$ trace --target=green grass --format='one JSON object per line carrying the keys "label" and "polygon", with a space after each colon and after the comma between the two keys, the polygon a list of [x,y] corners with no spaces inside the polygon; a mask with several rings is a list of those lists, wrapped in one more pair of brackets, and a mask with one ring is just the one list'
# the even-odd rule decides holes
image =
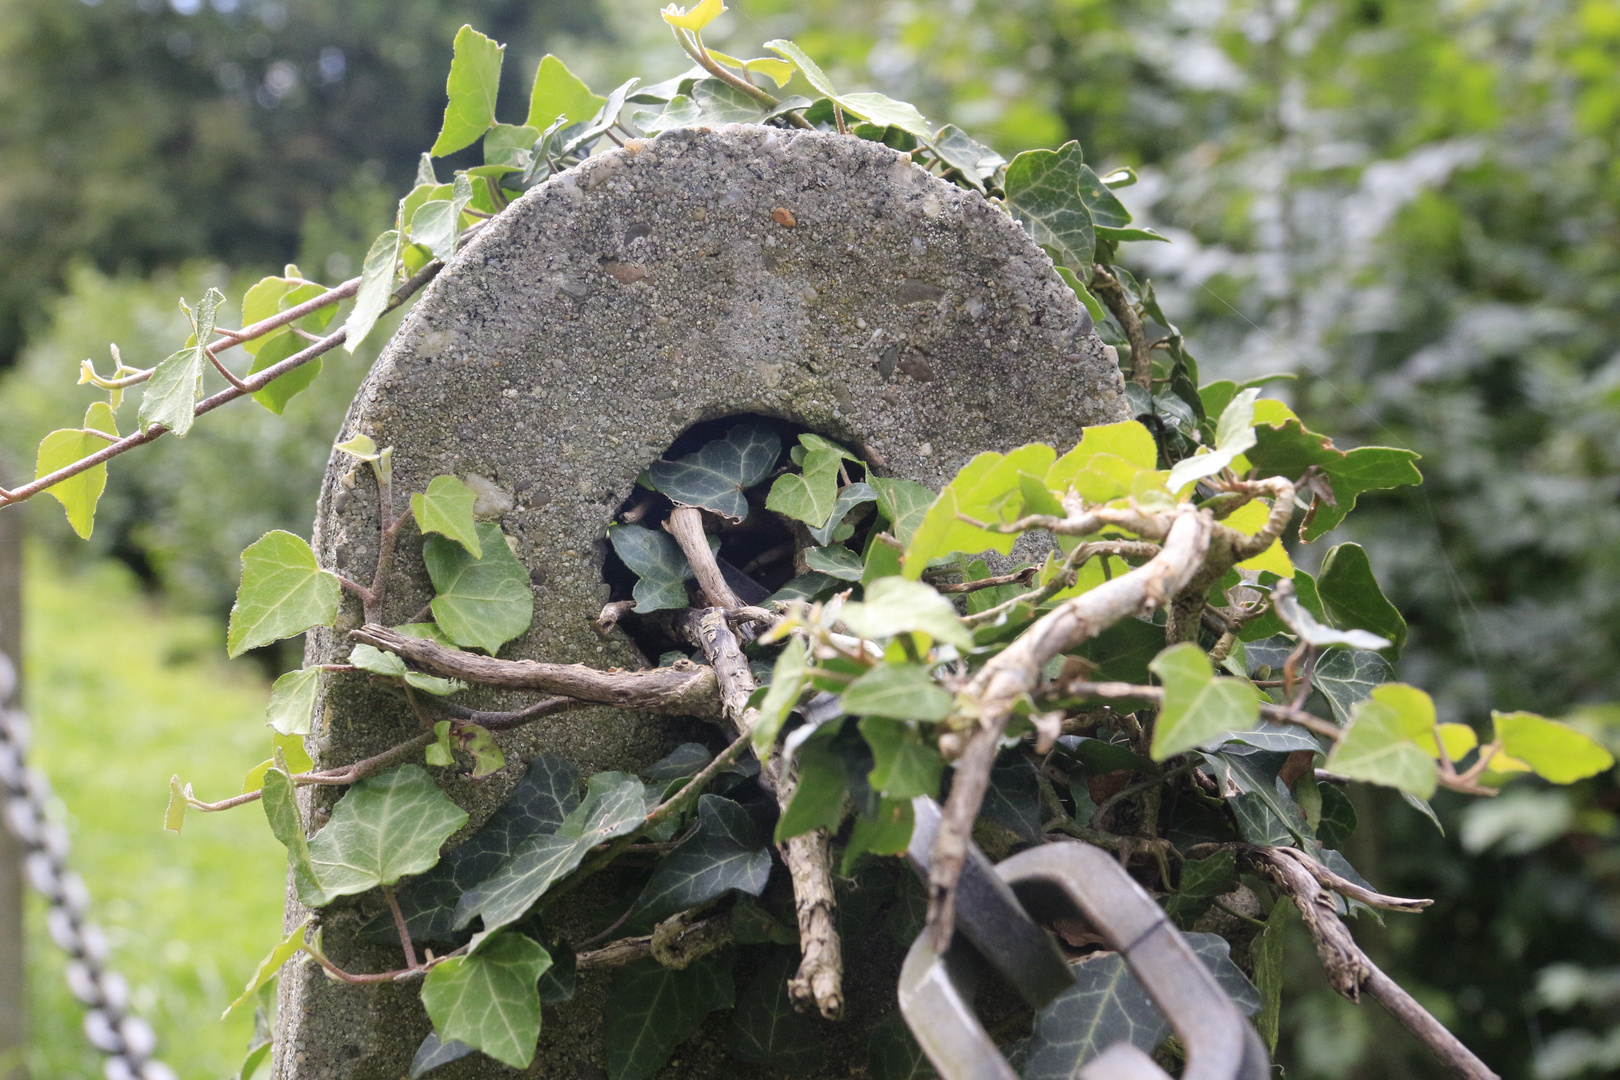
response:
{"label": "green grass", "polygon": [[[237,1072],[251,1032],[251,1010],[221,1023],[220,1014],[279,936],[286,860],[255,803],[220,815],[188,814],[182,836],[161,829],[171,773],[193,783],[204,799],[235,794],[247,769],[268,755],[269,733],[262,720],[268,689],[256,669],[224,661],[224,628],[212,619],[174,614],[142,596],[130,575],[116,563],[97,563],[80,573],[67,573],[38,546],[29,552],[25,598],[27,702],[33,718],[34,764],[48,774],[73,841],[72,866],[85,878],[93,898],[92,917],[104,927],[112,948],[111,966],[130,981],[132,1010],[153,1024],[160,1041],[158,1053],[185,1080],[220,1080]],[[35,1080],[101,1076],[100,1060],[82,1036],[82,1009],[61,982],[63,959],[44,931],[43,906],[33,898],[29,914],[30,1070]]]}

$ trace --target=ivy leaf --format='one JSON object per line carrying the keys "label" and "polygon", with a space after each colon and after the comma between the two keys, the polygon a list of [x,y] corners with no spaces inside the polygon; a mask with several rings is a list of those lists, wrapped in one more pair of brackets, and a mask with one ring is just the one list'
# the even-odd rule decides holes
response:
{"label": "ivy leaf", "polygon": [[435,258],[448,262],[457,250],[461,215],[473,195],[470,183],[464,175],[458,175],[448,198],[430,198],[416,211],[408,224],[410,240],[428,250]]}
{"label": "ivy leaf", "polygon": [[332,899],[322,888],[311,860],[307,836],[296,802],[295,788],[290,776],[278,763],[263,774],[261,799],[272,834],[288,850],[288,865],[293,874],[295,889],[300,901],[311,907],[322,907]]}
{"label": "ivy leaf", "polygon": [[1204,753],[1205,760],[1214,767],[1222,790],[1235,786],[1240,794],[1228,800],[1237,817],[1240,828],[1248,842],[1269,846],[1284,845],[1297,841],[1302,848],[1310,844],[1311,832],[1303,811],[1292,798],[1278,775],[1287,755],[1281,753],[1259,752],[1242,752],[1234,747],[1214,753]]}
{"label": "ivy leaf", "polygon": [[839,491],[831,513],[820,528],[810,528],[809,532],[819,545],[825,546],[831,542],[833,533],[853,509],[866,503],[876,501],[878,496],[875,489],[866,482],[856,482],[848,485]]}
{"label": "ivy leaf", "polygon": [[[438,696],[448,696],[465,689],[466,684],[454,679],[440,678],[409,670],[402,659],[396,654],[385,652],[367,644],[356,644],[350,652],[349,663],[362,670],[387,677],[401,678],[410,686]],[[450,762],[434,760],[430,752],[430,764],[450,764]]]}
{"label": "ivy leaf", "polygon": [[736,891],[757,897],[764,888],[771,869],[771,851],[760,839],[746,810],[735,802],[707,793],[699,799],[697,829],[659,864],[634,905],[633,915],[644,921],[654,921]]}
{"label": "ivy leaf", "polygon": [[195,418],[195,405],[202,392],[204,371],[212,365],[207,351],[208,339],[213,336],[216,314],[225,297],[216,289],[210,288],[199,302],[195,313],[181,301],[181,307],[191,323],[193,332],[190,343],[158,363],[147,383],[139,409],[137,424],[142,430],[153,424],[160,424],[181,439],[188,433]]}
{"label": "ivy leaf", "polygon": [[876,667],[854,680],[842,694],[842,707],[845,712],[857,716],[879,716],[902,720],[938,721],[950,714],[951,696],[930,677],[926,668],[915,663],[893,663]]}
{"label": "ivy leaf", "polygon": [[1006,167],[1003,180],[1006,205],[1016,219],[1025,226],[1037,243],[1053,252],[1055,261],[1089,278],[1095,246],[1094,223],[1079,191],[1084,158],[1079,143],[1071,140],[1055,150],[1030,150],[1016,155]]}
{"label": "ivy leaf", "polygon": [[726,10],[722,0],[700,0],[689,12],[683,7],[671,4],[662,9],[661,16],[669,25],[694,33],[699,32]]}
{"label": "ivy leaf", "polygon": [[924,485],[910,480],[875,477],[869,481],[876,493],[879,511],[890,524],[893,535],[904,545],[909,546],[916,530],[924,519],[930,506],[935,500],[936,494]]}
{"label": "ivy leaf", "polygon": [[1228,732],[1249,730],[1259,723],[1259,693],[1247,680],[1216,677],[1207,655],[1193,642],[1183,642],[1162,651],[1149,666],[1165,687],[1165,699],[1155,726],[1151,755],[1155,761],[1161,761],[1209,742]]}
{"label": "ivy leaf", "polygon": [[758,102],[743,91],[720,80],[711,78],[698,81],[691,88],[690,104],[681,107],[682,98],[673,99],[655,129],[661,130],[677,126],[716,126],[728,123],[753,123],[762,120],[766,111]]}
{"label": "ivy leaf", "polygon": [[1355,704],[1368,698],[1377,686],[1393,680],[1394,672],[1389,663],[1376,653],[1334,648],[1319,660],[1313,672],[1313,685],[1327,699],[1338,723],[1348,723]]}
{"label": "ivy leaf", "polygon": [[897,128],[920,139],[928,139],[932,133],[932,128],[917,108],[910,103],[896,100],[878,92],[858,92],[839,96],[835,99],[844,111],[866,120],[874,125]]}
{"label": "ivy leaf", "polygon": [[[107,402],[94,402],[86,411],[83,429],[64,429],[51,432],[40,442],[36,460],[36,479],[83,459],[108,445],[108,440],[92,433],[99,432],[114,436],[118,434],[114,413]],[[45,489],[63,505],[70,525],[81,538],[88,539],[93,531],[95,509],[106,484],[107,467],[101,463]]]}
{"label": "ivy leaf", "polygon": [[789,473],[778,478],[772,486],[766,501],[766,508],[803,522],[815,529],[827,525],[838,500],[838,474],[842,458],[838,452],[818,449],[806,453],[799,474]]}
{"label": "ivy leaf", "polygon": [[645,769],[642,774],[643,779],[653,784],[666,784],[677,779],[687,779],[696,775],[712,760],[712,756],[706,747],[699,743],[688,742],[681,744],[667,756]]}
{"label": "ivy leaf", "polygon": [[312,913],[290,931],[259,964],[254,973],[249,979],[243,992],[229,1005],[221,1016],[222,1020],[229,1017],[236,1008],[253,997],[255,993],[275,976],[285,962],[302,949],[305,931],[314,917]]}
{"label": "ivy leaf", "polygon": [[[396,897],[412,936],[418,940],[449,940],[454,932],[456,908],[462,894],[490,877],[523,842],[537,835],[554,833],[579,803],[579,772],[571,763],[543,753],[532,760],[526,773],[507,800],[470,839],[446,852],[437,866],[397,890]],[[389,943],[399,942],[391,916],[384,912],[366,931],[368,936]]]}
{"label": "ivy leaf", "polygon": [[847,796],[847,777],[841,757],[827,745],[825,740],[817,739],[801,745],[795,757],[799,773],[799,780],[792,799],[777,822],[774,839],[779,843],[822,827],[834,832],[843,818]]}
{"label": "ivy leaf", "polygon": [[[322,370],[322,360],[318,357],[277,377],[253,395],[254,401],[275,415],[282,415],[288,402],[314,382]],[[250,375],[257,374],[295,355],[307,346],[304,340],[288,330],[267,339],[258,339],[262,346],[257,352],[249,371]]]}
{"label": "ivy leaf", "polygon": [[451,720],[440,720],[433,725],[434,741],[425,748],[425,763],[430,766],[444,768],[452,767],[454,763],[453,752],[450,741]]}
{"label": "ivy leaf", "polygon": [[1395,787],[1424,799],[1433,795],[1437,781],[1435,761],[1417,740],[1427,736],[1432,743],[1435,724],[1434,706],[1427,695],[1403,684],[1389,683],[1373,688],[1369,698],[1355,705],[1350,723],[1329,755],[1326,764],[1328,770],[1350,778]]}
{"label": "ivy leaf", "polygon": [[273,684],[267,711],[267,724],[282,735],[308,735],[311,730],[321,671],[318,666],[284,673]]}
{"label": "ivy leaf", "polygon": [[469,778],[473,780],[482,779],[502,769],[505,765],[504,754],[487,729],[473,723],[462,728],[463,734],[470,734],[471,736],[464,749],[474,758],[474,768]]}
{"label": "ivy leaf", "polygon": [[605,98],[595,95],[557,56],[547,53],[539,64],[531,90],[529,110],[525,125],[542,131],[560,116],[572,124],[590,119],[605,102]]}
{"label": "ivy leaf", "polygon": [[866,590],[864,601],[847,603],[843,610],[843,621],[853,632],[867,639],[886,639],[903,632],[922,632],[941,642],[952,644],[964,650],[972,648],[972,635],[962,623],[951,601],[924,583],[891,577],[873,582]]}
{"label": "ivy leaf", "polygon": [[[1389,639],[1362,629],[1338,629],[1318,621],[1310,610],[1305,592],[1296,594],[1283,582],[1273,590],[1272,609],[1281,621],[1299,638],[1309,644],[1324,647],[1343,645],[1356,649],[1373,650],[1387,650],[1392,647]],[[1305,576],[1299,575],[1300,583],[1304,584]],[[1322,605],[1319,596],[1316,605]],[[1314,583],[1308,588],[1315,589]]]}
{"label": "ivy leaf", "polygon": [[1337,850],[1342,849],[1352,836],[1357,826],[1357,818],[1354,806],[1347,795],[1336,785],[1323,783],[1318,785],[1322,800],[1321,814],[1316,830],[1317,837],[1325,847]]}
{"label": "ivy leaf", "polygon": [[859,721],[859,729],[873,752],[874,766],[869,775],[870,785],[887,799],[902,800],[919,796],[938,797],[943,769],[943,760],[936,746],[921,737],[915,725],[902,720],[879,716],[868,716]]}
{"label": "ivy leaf", "polygon": [[781,442],[775,431],[761,424],[744,423],[731,430],[724,438],[712,441],[695,453],[675,461],[657,461],[649,468],[654,488],[681,504],[702,507],[738,523],[748,516],[748,505],[744,492],[769,475],[781,453]]}
{"label": "ivy leaf", "polygon": [[1223,410],[1218,420],[1214,451],[1183,459],[1172,468],[1166,486],[1172,493],[1178,493],[1195,481],[1218,473],[1230,466],[1236,458],[1254,446],[1256,442],[1254,427],[1255,403],[1260,391],[1257,387],[1240,391]]}
{"label": "ivy leaf", "polygon": [[1022,474],[1044,477],[1055,461],[1055,450],[1043,444],[1028,444],[1004,455],[993,451],[979,454],[958,472],[929,509],[907,544],[904,560],[904,577],[918,580],[931,561],[956,552],[971,554],[991,550],[1008,555],[1017,539],[1015,534],[994,532],[962,520],[964,516],[986,524],[1011,523],[1026,511]]}
{"label": "ivy leaf", "polygon": [[571,126],[562,133],[569,136],[562,148],[562,156],[579,153],[582,149],[594,143],[616,123],[623,108],[626,98],[640,81],[638,77],[633,77],[609,93],[602,105],[589,121]]}
{"label": "ivy leaf", "polygon": [[447,83],[448,100],[440,132],[429,153],[436,157],[443,157],[472,144],[493,125],[504,47],[468,25],[463,25],[454,37],[454,52]]}
{"label": "ivy leaf", "polygon": [[788,992],[788,982],[798,966],[795,953],[773,948],[766,960],[758,967],[742,1000],[733,1013],[723,1041],[724,1050],[734,1058],[781,1073],[809,1072],[820,1063],[823,1055],[823,1038],[815,1023],[795,1008]]}
{"label": "ivy leaf", "polygon": [[1263,751],[1287,753],[1304,750],[1316,751],[1321,748],[1314,738],[1299,728],[1281,724],[1263,723],[1251,731],[1231,733],[1227,742],[1239,744]]}
{"label": "ivy leaf", "polygon": [[242,575],[237,598],[230,613],[227,638],[228,652],[232,659],[253,648],[304,632],[314,626],[331,626],[338,613],[341,589],[336,576],[319,568],[314,554],[306,541],[286,531],[273,530],[242,551]]}
{"label": "ivy leaf", "polygon": [[485,933],[515,921],[559,879],[577,867],[591,847],[639,829],[646,814],[646,792],[641,780],[623,773],[606,772],[592,776],[585,800],[570,812],[554,832],[531,836],[518,845],[486,879],[463,893],[456,908],[456,927],[464,927],[476,916],[482,916]]}
{"label": "ivy leaf", "polygon": [[546,949],[532,939],[512,931],[503,931],[486,940],[474,954],[446,959],[428,973],[421,989],[421,1000],[441,1039],[464,1043],[513,1068],[527,1068],[534,1057],[541,1024],[541,1006],[536,983],[553,961]]}
{"label": "ivy leaf", "polygon": [[868,1037],[867,1054],[867,1069],[870,1080],[935,1080],[937,1075],[900,1014],[896,1011],[874,1025]]}
{"label": "ivy leaf", "polygon": [[526,168],[529,164],[533,146],[540,136],[540,128],[527,125],[511,125],[497,123],[485,134],[482,147],[486,166],[503,166],[518,170]]}
{"label": "ivy leaf", "polygon": [[1262,1003],[1254,1021],[1269,1053],[1275,1053],[1279,1025],[1283,980],[1283,944],[1287,921],[1296,910],[1292,903],[1279,903],[1274,905],[1264,928],[1251,946],[1255,985]]}
{"label": "ivy leaf", "polygon": [[942,163],[955,170],[964,180],[981,193],[985,190],[984,183],[1006,161],[998,153],[973,139],[955,125],[947,124],[931,137],[922,140]]}
{"label": "ivy leaf", "polygon": [[694,575],[677,542],[664,532],[631,524],[610,526],[607,534],[614,551],[638,579],[633,591],[636,612],[644,614],[659,610],[685,608],[689,602],[684,582]]}
{"label": "ivy leaf", "polygon": [[907,851],[914,830],[915,814],[911,799],[881,797],[875,812],[858,814],[841,860],[841,875],[850,877],[863,854],[893,855]]}
{"label": "ivy leaf", "polygon": [[1166,901],[1166,911],[1182,930],[1187,930],[1211,905],[1216,898],[1232,891],[1237,887],[1235,854],[1229,850],[1222,850],[1206,858],[1183,861],[1178,888]]}
{"label": "ivy leaf", "polygon": [[254,767],[245,777],[241,794],[262,790],[263,779],[268,770],[280,764],[290,776],[313,769],[313,763],[305,749],[302,736],[274,734],[272,738],[272,757]]}
{"label": "ivy leaf", "polygon": [[1557,784],[1568,784],[1607,770],[1614,764],[1614,758],[1604,747],[1583,733],[1569,726],[1524,711],[1505,713],[1493,711],[1494,739],[1501,742],[1501,753],[1528,766],[1544,779]]}
{"label": "ivy leaf", "polygon": [[1111,1044],[1127,1041],[1150,1054],[1169,1031],[1168,1025],[1119,953],[1104,951],[1071,966],[1076,982],[1036,1014],[1023,1080],[1069,1080]]}
{"label": "ivy leaf", "polygon": [[1330,463],[1322,468],[1332,484],[1337,506],[1318,503],[1315,515],[1302,531],[1302,539],[1308,542],[1318,538],[1337,526],[1354,507],[1358,496],[1366,491],[1421,484],[1422,477],[1414,462],[1421,456],[1411,450],[1372,446],[1356,448],[1347,452],[1342,460]]}
{"label": "ivy leaf", "polygon": [[493,523],[478,523],[475,530],[484,556],[475,559],[460,543],[439,535],[429,535],[424,539],[423,558],[437,595],[431,604],[435,624],[459,646],[481,648],[493,656],[502,645],[526,631],[533,617],[533,595],[527,571],[512,552],[500,527]]}
{"label": "ivy leaf", "polygon": [[[274,316],[282,310],[281,299],[295,286],[290,276],[266,276],[249,288],[244,295],[242,309],[242,326],[247,327]],[[268,343],[286,330],[270,336],[250,339],[241,343],[242,348],[250,355],[256,355]]]}
{"label": "ivy leaf", "polygon": [[835,544],[830,546],[805,548],[803,552],[806,565],[812,570],[845,581],[857,581],[861,579],[864,569],[864,564],[858,555],[845,546]]}
{"label": "ivy leaf", "polygon": [[468,815],[442,793],[420,766],[406,765],[358,781],[337,804],[327,825],[308,841],[309,861],[316,881],[327,898],[358,893],[380,885],[393,885],[402,875],[422,873],[438,862],[441,844],[466,823]]}
{"label": "ivy leaf", "polygon": [[454,1040],[442,1041],[436,1032],[430,1031],[414,1055],[408,1075],[410,1080],[415,1080],[433,1069],[460,1059],[473,1052],[472,1047]]}
{"label": "ivy leaf", "polygon": [[808,674],[808,645],[803,637],[792,637],[776,660],[771,681],[763,699],[758,707],[758,718],[752,731],[753,746],[763,751],[773,745],[784,721],[801,696]]}
{"label": "ivy leaf", "polygon": [[1088,211],[1096,229],[1106,228],[1118,233],[1133,220],[1131,214],[1090,167],[1082,164],[1078,171],[1078,187],[1080,196]]}
{"label": "ivy leaf", "polygon": [[345,349],[352,354],[369,334],[378,320],[387,310],[392,294],[396,265],[399,261],[405,233],[399,229],[391,229],[379,235],[369,249],[362,266],[361,281],[357,291],[354,306],[345,324]]}
{"label": "ivy leaf", "polygon": [[734,1006],[734,988],[732,979],[733,951],[728,948],[705,955],[683,969],[666,968],[650,958],[620,968],[609,988],[603,1022],[609,1080],[646,1080],[666,1062],[675,1048],[695,1033],[709,1012]]}
{"label": "ivy leaf", "polygon": [[999,824],[1025,840],[1038,841],[1041,835],[1041,815],[1037,774],[1033,763],[1021,754],[1006,754],[992,769],[987,794],[981,809],[981,816]]}
{"label": "ivy leaf", "polygon": [[1325,614],[1334,625],[1342,629],[1361,629],[1388,640],[1390,644],[1381,653],[1392,662],[1398,657],[1408,634],[1407,624],[1395,606],[1386,598],[1373,574],[1368,557],[1361,545],[1346,543],[1334,547],[1327,553],[1316,579],[1316,586]]}
{"label": "ivy leaf", "polygon": [[410,504],[420,531],[438,533],[461,544],[475,560],[483,554],[473,513],[477,495],[463,482],[453,475],[439,475],[431,480],[425,492],[412,494]]}
{"label": "ivy leaf", "polygon": [[1110,492],[1094,492],[1097,482],[1105,480],[1122,495],[1129,491],[1133,480],[1142,473],[1154,471],[1158,456],[1157,444],[1148,428],[1135,419],[1085,429],[1081,441],[1070,451],[1054,461],[1045,474],[1045,485],[1059,494],[1075,489],[1091,501],[1105,501],[1116,496]]}
{"label": "ivy leaf", "polygon": [[1262,1008],[1262,998],[1256,986],[1231,958],[1231,944],[1220,936],[1212,933],[1187,933],[1185,937],[1196,956],[1244,1017],[1256,1016]]}

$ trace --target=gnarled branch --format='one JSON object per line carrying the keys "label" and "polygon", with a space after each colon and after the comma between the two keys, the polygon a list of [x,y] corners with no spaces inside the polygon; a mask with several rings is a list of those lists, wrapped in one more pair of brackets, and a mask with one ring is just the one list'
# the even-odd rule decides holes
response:
{"label": "gnarled branch", "polygon": [[478,685],[508,689],[540,691],[591,703],[639,710],[712,718],[721,714],[713,669],[688,663],[642,671],[602,671],[578,664],[569,665],[523,660],[500,660],[447,647],[427,639],[413,638],[381,626],[369,624],[349,633],[350,639],[396,654],[417,670]]}

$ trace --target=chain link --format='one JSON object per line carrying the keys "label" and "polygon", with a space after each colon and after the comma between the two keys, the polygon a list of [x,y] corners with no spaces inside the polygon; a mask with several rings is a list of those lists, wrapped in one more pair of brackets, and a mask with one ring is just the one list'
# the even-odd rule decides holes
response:
{"label": "chain link", "polygon": [[104,933],[88,917],[90,898],[83,880],[65,867],[70,844],[66,829],[47,815],[51,787],[43,774],[26,766],[30,727],[27,717],[19,710],[7,706],[16,687],[16,672],[11,660],[0,653],[0,818],[24,848],[23,869],[29,885],[47,901],[47,928],[54,943],[69,956],[64,975],[71,993],[87,1008],[82,1027],[89,1042],[107,1057],[103,1069],[106,1080],[178,1080],[174,1071],[153,1056],[157,1037],[145,1021],[127,1012],[128,987],[122,976],[105,968],[108,951]]}

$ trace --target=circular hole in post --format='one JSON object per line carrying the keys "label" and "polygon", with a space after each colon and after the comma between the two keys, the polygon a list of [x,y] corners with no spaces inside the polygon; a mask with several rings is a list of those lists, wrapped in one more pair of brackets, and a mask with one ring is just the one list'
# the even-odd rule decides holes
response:
{"label": "circular hole in post", "polygon": [[[719,543],[715,558],[729,585],[745,604],[761,604],[805,570],[800,550],[814,544],[803,524],[765,508],[766,499],[775,479],[794,465],[790,454],[810,428],[778,418],[753,414],[738,414],[697,423],[678,436],[657,460],[674,461],[693,454],[745,424],[760,425],[776,433],[782,446],[771,473],[746,491],[749,512],[742,522],[733,522],[706,511],[703,516],[708,534]],[[652,664],[657,664],[674,651],[685,657],[693,650],[673,621],[680,612],[666,609],[652,612],[629,612],[617,623]],[[668,497],[638,482],[629,497],[615,510],[615,524],[632,524],[661,532],[675,505]],[[608,543],[601,573],[610,590],[609,602],[631,600],[639,577]],[[694,580],[685,583],[691,605],[704,603]],[[850,538],[853,549],[860,552],[865,530]],[[864,475],[864,467],[857,463],[850,465],[857,477]]]}

